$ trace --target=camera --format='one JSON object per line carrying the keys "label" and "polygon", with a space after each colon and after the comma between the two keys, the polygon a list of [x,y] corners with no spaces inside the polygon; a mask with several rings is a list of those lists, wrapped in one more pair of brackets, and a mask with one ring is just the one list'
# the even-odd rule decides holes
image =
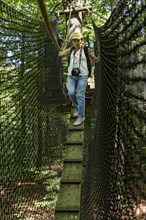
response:
{"label": "camera", "polygon": [[72,76],[79,76],[80,72],[80,69],[78,68],[73,68],[72,73],[71,71]]}

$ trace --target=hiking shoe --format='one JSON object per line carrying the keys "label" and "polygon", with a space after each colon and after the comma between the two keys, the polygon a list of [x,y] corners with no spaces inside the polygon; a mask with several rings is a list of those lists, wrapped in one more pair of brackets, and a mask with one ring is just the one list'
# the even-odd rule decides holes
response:
{"label": "hiking shoe", "polygon": [[78,126],[83,123],[83,122],[85,119],[85,117],[81,117],[79,116],[76,121],[75,120],[74,126]]}
{"label": "hiking shoe", "polygon": [[74,117],[78,117],[78,111],[75,111],[73,114]]}

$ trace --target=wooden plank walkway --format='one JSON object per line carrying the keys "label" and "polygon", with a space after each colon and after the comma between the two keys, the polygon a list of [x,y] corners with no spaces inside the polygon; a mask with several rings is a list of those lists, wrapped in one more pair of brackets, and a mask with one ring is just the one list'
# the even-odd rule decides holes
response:
{"label": "wooden plank walkway", "polygon": [[68,134],[67,141],[65,145],[66,149],[65,150],[65,155],[62,174],[61,178],[60,187],[57,204],[56,203],[55,216],[55,220],[80,220],[80,207],[81,193],[82,171],[82,165],[83,151],[84,129],[84,123],[83,123],[79,126],[73,126],[75,119],[71,114]]}

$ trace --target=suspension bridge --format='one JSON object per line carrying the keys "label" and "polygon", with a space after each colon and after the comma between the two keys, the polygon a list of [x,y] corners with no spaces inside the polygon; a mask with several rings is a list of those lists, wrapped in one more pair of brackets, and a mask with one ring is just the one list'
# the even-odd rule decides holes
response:
{"label": "suspension bridge", "polygon": [[[146,36],[146,2],[142,0],[120,0],[115,6],[110,16],[101,28],[93,20],[93,25],[95,37],[95,51],[100,52],[100,63],[94,66],[94,88],[87,91],[86,114],[86,121],[80,126],[75,128],[73,124],[72,107],[64,90],[65,78],[63,72],[62,60],[58,57],[58,52],[61,48],[59,43],[48,20],[43,1],[39,1],[44,20],[33,19],[17,11],[0,1],[0,51],[1,93],[0,112],[1,116],[0,127],[1,132],[0,137],[0,220],[113,220],[146,220],[146,214]],[[78,13],[86,8],[77,9]],[[47,28],[52,29],[49,33]]]}

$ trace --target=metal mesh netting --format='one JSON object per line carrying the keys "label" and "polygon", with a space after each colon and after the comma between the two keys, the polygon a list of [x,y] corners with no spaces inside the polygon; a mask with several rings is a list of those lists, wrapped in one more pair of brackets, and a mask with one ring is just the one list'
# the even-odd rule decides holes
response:
{"label": "metal mesh netting", "polygon": [[96,49],[100,50],[101,62],[96,68],[95,75],[95,94],[91,111],[86,123],[86,128],[84,156],[84,167],[82,193],[82,200],[81,219],[87,220],[91,219],[114,220],[129,219],[146,220],[146,34],[146,5],[145,1],[127,1],[123,0],[119,1],[111,16],[102,28],[98,28],[94,24],[96,40]]}
{"label": "metal mesh netting", "polygon": [[[60,105],[51,104],[54,102],[58,103],[59,99],[55,101],[56,96],[61,98],[62,91],[60,87],[62,79],[62,71],[60,61],[55,48],[49,38],[43,22],[31,19],[16,11],[1,2],[0,3],[0,43],[1,53],[0,51],[1,92],[0,97],[1,101],[0,106],[1,116],[0,127],[1,131],[0,142],[0,220],[17,219],[51,219],[53,215],[51,211],[53,212],[57,194],[63,154],[64,151],[63,144],[66,139],[67,123],[66,112],[60,112]],[[50,80],[52,83],[50,86]]]}

